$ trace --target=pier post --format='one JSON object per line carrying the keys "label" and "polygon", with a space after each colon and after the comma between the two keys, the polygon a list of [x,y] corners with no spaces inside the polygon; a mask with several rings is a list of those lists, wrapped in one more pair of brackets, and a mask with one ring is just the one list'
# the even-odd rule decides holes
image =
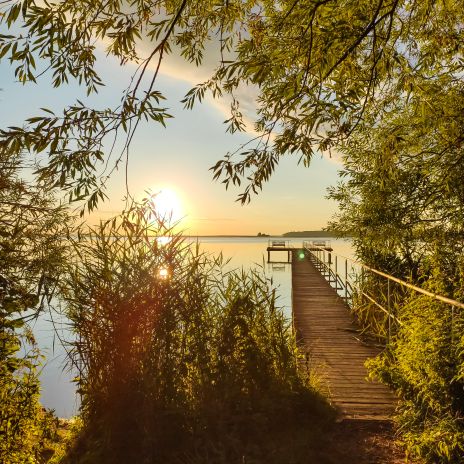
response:
{"label": "pier post", "polygon": [[388,343],[390,343],[391,337],[391,318],[390,297],[390,279],[387,279],[387,301],[388,321],[388,340],[387,338]]}
{"label": "pier post", "polygon": [[348,267],[347,260],[345,257],[345,300],[348,305],[348,287],[347,289],[348,281]]}
{"label": "pier post", "polygon": [[328,277],[329,285],[331,282],[331,271],[330,273],[332,262],[332,258],[331,253],[332,252],[328,251]]}

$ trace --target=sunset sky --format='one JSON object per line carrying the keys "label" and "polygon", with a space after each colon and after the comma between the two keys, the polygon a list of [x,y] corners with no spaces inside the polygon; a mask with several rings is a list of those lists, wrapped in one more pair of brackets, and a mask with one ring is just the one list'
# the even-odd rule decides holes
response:
{"label": "sunset sky", "polygon": [[[140,199],[148,188],[155,193],[163,189],[171,191],[166,198],[178,196],[176,213],[182,215],[181,227],[190,235],[236,234],[255,235],[259,232],[277,234],[293,230],[310,230],[323,228],[336,209],[335,203],[325,198],[327,187],[337,182],[337,173],[341,166],[335,160],[315,156],[310,167],[297,166],[297,156],[284,158],[275,174],[259,196],[253,198],[251,204],[243,207],[235,201],[240,190],[226,190],[221,183],[213,182],[210,167],[228,152],[232,151],[252,137],[251,133],[227,135],[223,121],[228,118],[227,103],[210,100],[196,106],[193,111],[184,110],[180,101],[192,86],[207,77],[209,68],[199,70],[177,59],[169,59],[162,65],[157,87],[167,98],[165,105],[174,118],[168,121],[167,128],[155,123],[140,125],[130,151],[129,174],[129,187],[132,195]],[[0,64],[0,106],[0,126],[19,125],[27,117],[38,115],[40,106],[60,112],[63,107],[79,98],[93,107],[117,106],[122,90],[127,86],[135,67],[131,65],[122,68],[114,58],[108,58],[100,51],[98,69],[106,85],[97,96],[93,95],[87,100],[84,93],[75,83],[56,89],[51,87],[49,76],[45,75],[38,84],[21,85],[15,81],[13,70],[6,61]],[[100,218],[108,218],[118,213],[124,205],[123,200],[126,194],[124,175],[121,171],[113,175],[108,185],[109,200],[100,205],[98,213],[88,217],[89,222],[95,222]],[[252,90],[244,89],[240,96],[244,101],[244,109],[250,111],[253,106]]]}

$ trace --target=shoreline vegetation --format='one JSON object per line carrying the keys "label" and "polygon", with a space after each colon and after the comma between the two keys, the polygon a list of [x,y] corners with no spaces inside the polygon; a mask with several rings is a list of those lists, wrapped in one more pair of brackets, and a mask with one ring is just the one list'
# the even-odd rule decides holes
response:
{"label": "shoreline vegetation", "polygon": [[307,238],[316,237],[324,237],[337,238],[337,235],[329,231],[318,230],[314,231],[297,231],[287,232],[281,235],[284,237],[297,238],[304,238],[309,237]]}
{"label": "shoreline vegetation", "polygon": [[[224,271],[222,257],[210,257],[158,221],[151,200],[135,204],[117,220],[90,230],[85,238],[74,238],[73,249],[79,258],[70,262],[60,292],[70,326],[78,338],[69,345],[72,364],[80,367],[76,383],[82,398],[80,413],[81,425],[60,463],[77,464],[131,462],[144,464],[189,462],[193,464],[218,463],[306,464],[315,451],[324,431],[333,424],[335,413],[305,358],[298,348],[291,326],[278,305],[276,292],[269,280],[257,270]],[[152,237],[171,237],[162,245]]]}

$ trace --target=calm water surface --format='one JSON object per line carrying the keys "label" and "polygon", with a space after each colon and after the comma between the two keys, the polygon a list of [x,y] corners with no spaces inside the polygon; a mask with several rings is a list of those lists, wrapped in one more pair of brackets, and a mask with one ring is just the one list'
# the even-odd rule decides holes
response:
{"label": "calm water surface", "polygon": [[[46,363],[41,372],[42,392],[41,397],[42,405],[55,410],[57,415],[61,417],[69,417],[77,413],[79,404],[72,379],[75,375],[66,368],[66,351],[60,342],[59,338],[65,340],[69,336],[66,330],[66,321],[61,319],[58,315],[54,315],[52,319],[48,314],[41,317],[35,324],[34,331],[39,346],[46,357]],[[199,240],[203,250],[213,254],[223,253],[224,258],[230,258],[227,268],[242,268],[261,267],[267,276],[273,279],[273,284],[278,288],[279,298],[278,302],[287,317],[291,318],[291,273],[289,264],[266,264],[267,256],[266,248],[269,238],[238,238],[200,237]],[[352,257],[352,248],[349,240],[335,240],[330,240],[335,253],[346,256]],[[287,252],[272,252],[272,260],[287,260]],[[302,246],[302,238],[288,239],[293,246],[297,247]],[[327,240],[324,238],[312,238],[309,240]],[[53,327],[57,328],[58,336]],[[280,236],[276,240],[283,240]]]}

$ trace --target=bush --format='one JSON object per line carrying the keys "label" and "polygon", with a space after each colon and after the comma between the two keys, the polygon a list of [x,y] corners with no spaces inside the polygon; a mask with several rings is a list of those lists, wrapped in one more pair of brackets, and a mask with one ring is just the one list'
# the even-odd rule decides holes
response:
{"label": "bush", "polygon": [[17,356],[21,340],[26,344],[35,346],[31,333],[26,330],[21,338],[5,320],[1,320],[0,341],[1,341],[0,356],[0,462],[6,464],[32,464],[45,462],[44,453],[50,441],[55,437],[57,424],[52,412],[44,410],[39,402],[40,388],[37,371],[40,356],[38,350],[34,348],[25,356]]}
{"label": "bush", "polygon": [[[409,454],[422,458],[431,463],[462,463],[464,458],[464,321],[462,311],[412,291],[398,309],[402,324],[385,352],[369,364],[372,374],[395,389],[400,399],[396,417],[399,432]],[[433,272],[426,285],[430,291],[443,294],[447,292],[444,281],[445,272]]]}
{"label": "bush", "polygon": [[193,462],[300,462],[295,450],[295,458],[279,456],[276,436],[282,439],[282,427],[291,423],[296,427],[309,426],[326,419],[329,408],[298,372],[298,354],[290,328],[276,302],[275,292],[259,272],[224,272],[221,257],[213,258],[199,252],[198,247],[188,245],[168,228],[163,220],[155,215],[151,199],[134,206],[120,217],[104,224],[79,239],[76,245],[76,260],[63,293],[68,305],[68,316],[75,332],[74,361],[80,368],[78,383],[82,399],[83,432],[69,458],[71,462],[135,462],[140,463]]}
{"label": "bush", "polygon": [[[35,318],[50,303],[66,254],[66,233],[72,222],[66,210],[58,205],[49,189],[31,179],[32,168],[23,152],[14,156],[3,150],[0,154],[0,387],[0,462],[6,464],[43,462],[46,443],[55,434],[56,422],[52,414],[43,410],[39,403],[40,388],[37,369],[41,362],[40,354],[36,348],[28,322]],[[24,179],[25,171],[29,173],[28,180]]]}

